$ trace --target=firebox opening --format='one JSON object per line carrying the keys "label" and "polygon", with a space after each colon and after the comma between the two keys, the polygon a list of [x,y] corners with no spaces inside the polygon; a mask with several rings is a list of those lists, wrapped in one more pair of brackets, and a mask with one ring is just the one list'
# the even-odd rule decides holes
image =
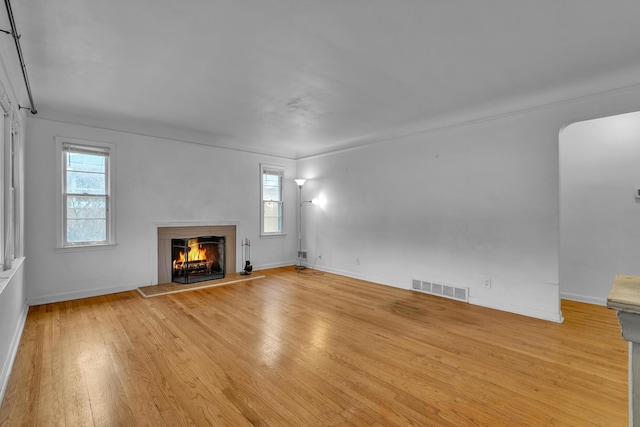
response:
{"label": "firebox opening", "polygon": [[172,282],[187,284],[210,280],[225,278],[225,237],[221,236],[201,236],[201,237],[178,239],[172,239]]}

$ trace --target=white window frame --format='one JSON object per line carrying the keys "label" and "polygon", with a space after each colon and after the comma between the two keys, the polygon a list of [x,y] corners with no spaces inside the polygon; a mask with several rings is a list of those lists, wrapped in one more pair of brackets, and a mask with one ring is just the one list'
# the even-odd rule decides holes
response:
{"label": "white window frame", "polygon": [[23,218],[24,196],[22,190],[24,179],[24,161],[21,125],[19,110],[11,104],[8,98],[2,82],[0,82],[0,216],[0,294],[1,294],[21,264],[24,258],[22,244],[24,233],[24,223]]}
{"label": "white window frame", "polygon": [[14,235],[14,259],[24,257],[24,246],[23,242],[24,236],[24,194],[23,190],[24,176],[24,151],[23,134],[17,113],[13,122],[12,135],[14,145],[13,148],[13,154],[12,171],[14,179],[14,203],[13,207]]}
{"label": "white window frame", "polygon": [[[284,194],[285,172],[285,167],[276,165],[264,164],[260,164],[260,226],[261,237],[282,236],[286,236],[285,227],[285,199]],[[265,232],[264,227],[264,203],[267,202],[280,203],[281,221],[281,230],[278,232]],[[264,176],[266,172],[275,172],[281,176],[280,189],[280,201],[276,201],[264,200],[263,196],[264,194],[263,188]]]}
{"label": "white window frame", "polygon": [[[75,248],[79,249],[104,248],[116,246],[115,233],[115,188],[113,174],[115,167],[116,155],[115,144],[62,137],[56,137],[57,179],[57,215],[58,219],[57,234],[57,248],[62,249],[71,249]],[[66,215],[66,169],[64,163],[65,156],[64,155],[66,146],[73,146],[82,151],[101,153],[107,153],[106,172],[106,191],[107,195],[106,200],[107,211],[106,226],[106,240],[97,242],[67,242],[66,237],[66,228],[67,224]]]}
{"label": "white window frame", "polygon": [[18,217],[18,208],[19,184],[18,179],[20,171],[18,167],[19,159],[19,143],[18,136],[19,126],[13,112],[5,114],[4,129],[4,161],[3,194],[4,198],[3,221],[4,230],[3,241],[3,270],[7,270],[11,268],[14,259],[20,256],[20,237],[19,233],[20,221]]}

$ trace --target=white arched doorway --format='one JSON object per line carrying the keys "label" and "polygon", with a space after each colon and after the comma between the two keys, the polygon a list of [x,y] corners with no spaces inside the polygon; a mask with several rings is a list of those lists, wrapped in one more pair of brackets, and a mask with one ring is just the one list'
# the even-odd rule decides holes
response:
{"label": "white arched doorway", "polygon": [[616,274],[640,275],[640,199],[636,198],[640,185],[640,112],[635,112],[574,123],[564,128],[559,135],[560,193],[560,219],[559,278],[561,298],[604,305],[613,280]]}

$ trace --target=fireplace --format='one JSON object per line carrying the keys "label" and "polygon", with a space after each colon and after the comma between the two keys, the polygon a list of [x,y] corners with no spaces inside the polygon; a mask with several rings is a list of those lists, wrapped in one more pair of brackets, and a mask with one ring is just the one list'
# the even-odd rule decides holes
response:
{"label": "fireplace", "polygon": [[167,223],[155,225],[155,237],[157,240],[157,255],[155,265],[155,269],[157,272],[157,278],[154,282],[158,284],[167,284],[172,283],[173,255],[172,239],[180,239],[189,238],[195,236],[223,236],[225,240],[224,263],[225,277],[235,273],[237,269],[236,262],[236,238],[237,232],[236,225],[232,223],[216,223],[214,220],[206,223],[201,223],[185,224],[181,222],[177,223]]}
{"label": "fireplace", "polygon": [[187,284],[210,280],[220,279],[225,277],[225,250],[226,238],[222,236],[202,236],[193,238],[177,238],[171,239],[172,257],[171,280],[176,283]]}

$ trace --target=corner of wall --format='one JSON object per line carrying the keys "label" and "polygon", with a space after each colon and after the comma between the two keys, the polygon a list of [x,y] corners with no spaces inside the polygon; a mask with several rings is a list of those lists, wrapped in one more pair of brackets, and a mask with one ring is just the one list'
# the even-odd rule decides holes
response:
{"label": "corner of wall", "polygon": [[0,294],[0,327],[0,364],[1,368],[0,373],[0,403],[1,403],[7,388],[9,379],[22,335],[28,312],[28,306],[25,295],[24,288],[23,261],[19,260],[6,286]]}
{"label": "corner of wall", "polygon": [[13,366],[22,334],[25,325],[28,312],[28,305],[25,301],[12,338],[7,357],[4,362],[2,369],[0,372],[0,405],[2,402],[6,391]]}

